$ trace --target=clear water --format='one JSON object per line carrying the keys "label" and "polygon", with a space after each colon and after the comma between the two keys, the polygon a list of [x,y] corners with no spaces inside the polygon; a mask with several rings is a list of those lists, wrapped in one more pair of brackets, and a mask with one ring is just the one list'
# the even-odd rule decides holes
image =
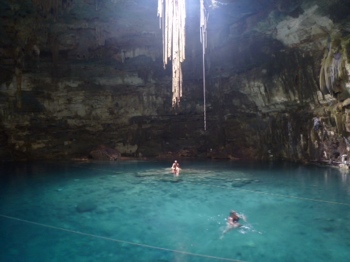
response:
{"label": "clear water", "polygon": [[[157,261],[161,262],[226,261],[350,261],[350,176],[331,168],[280,163],[204,162],[180,162],[183,169],[177,178],[170,173],[171,162],[151,162],[129,161],[108,163],[1,163],[0,178],[0,261],[12,262],[65,261],[75,262],[86,261]],[[244,214],[248,219],[242,228],[233,230],[222,237],[226,218],[232,209]],[[76,210],[83,205],[91,211]]]}

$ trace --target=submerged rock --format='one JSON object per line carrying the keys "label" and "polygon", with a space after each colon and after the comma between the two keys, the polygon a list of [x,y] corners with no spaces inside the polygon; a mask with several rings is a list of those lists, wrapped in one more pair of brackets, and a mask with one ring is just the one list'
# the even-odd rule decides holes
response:
{"label": "submerged rock", "polygon": [[90,212],[96,209],[97,207],[96,203],[92,202],[94,201],[88,200],[87,200],[80,202],[76,207],[76,211],[80,213],[89,212]]}
{"label": "submerged rock", "polygon": [[168,178],[164,178],[159,181],[164,182],[177,183],[183,181],[183,179],[179,178],[180,179]]}
{"label": "submerged rock", "polygon": [[242,187],[246,185],[250,184],[254,182],[258,182],[257,180],[249,179],[238,179],[234,181],[233,180],[232,187]]}

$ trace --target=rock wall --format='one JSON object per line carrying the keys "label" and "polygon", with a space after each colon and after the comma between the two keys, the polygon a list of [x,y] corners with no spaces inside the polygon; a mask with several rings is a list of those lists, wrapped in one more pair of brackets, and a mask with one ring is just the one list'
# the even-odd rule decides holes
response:
{"label": "rock wall", "polygon": [[218,7],[210,11],[206,65],[206,130],[204,132],[202,56],[198,25],[199,21],[198,3],[192,0],[188,7],[186,60],[183,64],[184,88],[180,108],[171,108],[171,65],[164,70],[162,60],[162,38],[156,15],[156,1],[93,1],[73,0],[51,9],[37,1],[29,2],[6,0],[0,6],[3,16],[4,31],[0,46],[1,69],[0,78],[0,154],[3,159],[56,159],[88,157],[93,149],[103,145],[116,149],[124,156],[143,157],[200,157],[223,158],[285,159],[297,161],[338,161],[349,151],[350,115],[349,89],[350,59],[349,28],[346,14],[335,12],[345,8],[342,1],[247,1],[221,1]]}

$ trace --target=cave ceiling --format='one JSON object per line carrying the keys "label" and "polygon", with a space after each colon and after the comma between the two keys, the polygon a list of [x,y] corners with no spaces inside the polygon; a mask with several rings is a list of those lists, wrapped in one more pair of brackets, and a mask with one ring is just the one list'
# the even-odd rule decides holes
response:
{"label": "cave ceiling", "polygon": [[[53,42],[59,44],[58,51],[72,59],[82,59],[97,56],[102,59],[104,51],[106,58],[122,56],[137,48],[148,49],[149,55],[158,58],[160,47],[162,42],[157,15],[157,0],[52,0],[48,1],[32,0],[5,0],[0,2],[1,20],[1,34],[0,45],[2,58],[10,53],[8,49],[16,46],[30,52],[34,47],[43,55],[51,55]],[[287,47],[300,48],[305,50],[322,49],[327,43],[327,37],[336,33],[347,34],[350,30],[348,15],[350,10],[348,1],[302,0],[224,0],[214,2],[207,0],[206,4],[209,11],[208,27],[209,49],[214,50],[219,46],[233,43],[235,38],[239,39],[253,37],[257,34],[262,34],[269,38],[277,40]],[[187,34],[188,50],[199,41],[199,1],[187,1]]]}
{"label": "cave ceiling", "polygon": [[[157,15],[158,0],[27,0],[5,0],[0,2],[1,22],[0,52],[1,66],[0,83],[8,83],[18,71],[29,72],[62,79],[66,77],[89,80],[94,73],[94,79],[90,81],[94,83],[102,71],[107,76],[109,69],[112,80],[116,74],[122,75],[126,72],[137,71],[138,76],[144,82],[149,78],[162,81],[171,77],[171,65],[164,69],[162,65],[162,33]],[[284,70],[291,71],[287,64],[291,56],[307,56],[316,75],[319,70],[324,53],[334,39],[349,39],[350,25],[349,19],[350,1],[332,0],[206,0],[205,5],[208,12],[208,44],[205,58],[207,78],[234,78],[239,74],[250,72],[256,68],[268,76],[279,74]],[[199,14],[199,0],[186,1],[187,16],[186,21],[186,58],[183,64],[184,80],[198,80],[202,78],[202,50],[200,41]],[[262,103],[259,97],[254,103]],[[100,84],[108,82],[104,79]],[[244,89],[239,93],[247,93]]]}

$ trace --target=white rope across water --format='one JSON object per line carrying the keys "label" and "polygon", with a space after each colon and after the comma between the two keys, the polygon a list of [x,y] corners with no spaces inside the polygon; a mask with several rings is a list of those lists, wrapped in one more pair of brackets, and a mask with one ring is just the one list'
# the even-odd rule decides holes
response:
{"label": "white rope across water", "polygon": [[136,243],[133,242],[116,239],[111,238],[83,232],[71,230],[59,227],[49,225],[26,220],[19,218],[0,214],[0,217],[21,222],[51,229],[56,230],[62,231],[74,234],[100,239],[108,241],[126,244],[152,249],[176,253],[184,255],[193,256],[211,259],[219,260],[223,261],[240,262],[245,262],[245,261],[226,258],[207,255],[198,254],[179,250],[177,250],[144,244]]}

